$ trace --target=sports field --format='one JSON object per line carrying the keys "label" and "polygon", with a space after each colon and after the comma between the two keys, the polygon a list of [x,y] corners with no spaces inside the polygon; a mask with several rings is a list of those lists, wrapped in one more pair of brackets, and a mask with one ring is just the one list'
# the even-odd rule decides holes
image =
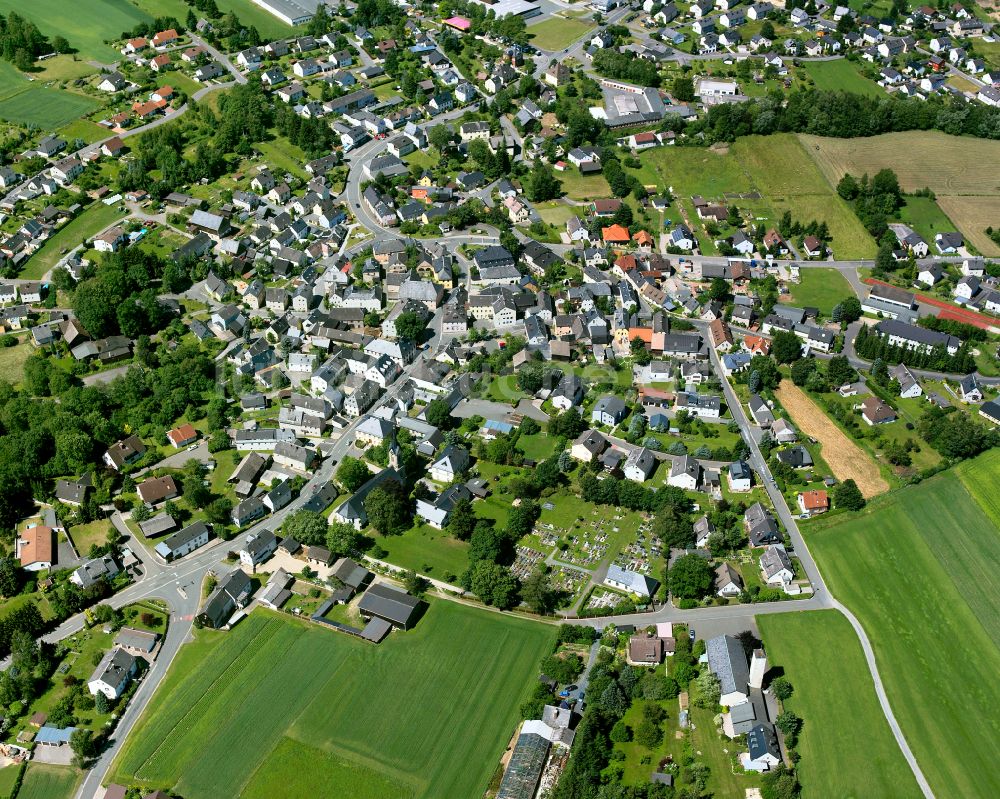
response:
{"label": "sports field", "polygon": [[994,711],[1000,702],[1000,574],[1000,509],[994,488],[1000,475],[1000,452],[992,451],[950,471],[873,501],[860,515],[822,519],[809,526],[809,545],[833,593],[859,617],[871,640],[894,712],[936,796],[989,797],[1000,795],[1000,771],[996,767],[996,753],[1000,748],[1000,719]]}
{"label": "sports field", "polygon": [[82,774],[72,767],[54,766],[38,763],[29,763],[20,788],[17,794],[18,799],[71,799],[74,795]]}
{"label": "sports field", "polygon": [[796,426],[806,435],[818,440],[821,446],[821,454],[835,476],[840,480],[853,479],[865,497],[871,497],[888,490],[889,486],[881,474],[878,465],[858,444],[848,437],[804,391],[788,380],[783,380],[775,393],[778,400],[788,413]]}
{"label": "sports field", "polygon": [[[802,758],[797,767],[805,799],[828,799],[832,797],[920,797],[919,788],[893,736],[879,705],[859,641],[845,616],[834,610],[764,615],[756,618],[770,663],[782,668],[794,687],[794,695],[783,704],[805,720],[798,747]],[[865,768],[852,768],[847,765],[864,762]]]}
{"label": "sports field", "polygon": [[810,306],[818,308],[822,314],[829,316],[835,306],[843,300],[854,295],[851,285],[838,269],[825,268],[800,268],[800,283],[790,284],[792,305],[801,306]]}
{"label": "sports field", "polygon": [[374,799],[458,799],[482,795],[516,723],[519,703],[532,684],[538,659],[552,645],[553,628],[443,601],[434,602],[413,631],[393,634],[378,647],[283,615],[258,610],[229,633],[204,632],[182,650],[146,715],[113,766],[113,779],[169,785],[188,799],[211,799],[247,792],[247,796],[356,796]]}

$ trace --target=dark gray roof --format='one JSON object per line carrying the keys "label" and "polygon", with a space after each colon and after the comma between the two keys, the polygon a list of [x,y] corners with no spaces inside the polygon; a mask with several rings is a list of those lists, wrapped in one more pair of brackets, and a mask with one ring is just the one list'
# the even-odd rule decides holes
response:
{"label": "dark gray roof", "polygon": [[723,696],[736,692],[747,693],[749,682],[749,666],[747,657],[739,640],[728,635],[724,635],[709,639],[706,649],[710,669],[719,679]]}
{"label": "dark gray roof", "polygon": [[402,591],[383,584],[374,584],[366,591],[359,604],[359,611],[367,615],[377,616],[398,625],[407,626],[420,603],[419,599],[411,596]]}

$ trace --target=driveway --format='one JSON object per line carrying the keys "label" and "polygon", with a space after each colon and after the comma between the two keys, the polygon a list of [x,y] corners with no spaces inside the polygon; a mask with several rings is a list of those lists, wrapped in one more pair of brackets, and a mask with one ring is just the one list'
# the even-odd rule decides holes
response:
{"label": "driveway", "polygon": [[184,448],[172,454],[153,465],[135,473],[134,477],[141,477],[152,469],[165,468],[182,468],[188,461],[197,460],[205,464],[211,463],[213,459],[208,449],[208,444],[207,440],[201,440],[194,449],[190,450]]}
{"label": "driveway", "polygon": [[544,411],[534,406],[529,400],[521,400],[515,408],[507,404],[478,399],[467,399],[461,401],[453,411],[454,415],[460,418],[467,418],[478,415],[487,418],[502,420],[512,413],[518,413],[543,423],[548,421],[548,416]]}

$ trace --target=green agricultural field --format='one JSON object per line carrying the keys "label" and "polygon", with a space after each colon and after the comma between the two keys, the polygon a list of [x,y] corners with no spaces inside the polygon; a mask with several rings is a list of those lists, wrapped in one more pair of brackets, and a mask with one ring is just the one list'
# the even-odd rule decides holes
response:
{"label": "green agricultural field", "polygon": [[67,124],[97,108],[97,103],[88,97],[63,90],[35,87],[19,93],[0,102],[0,118],[16,123],[28,125],[35,125],[43,129],[52,130]]}
{"label": "green agricultural field", "polygon": [[854,295],[851,285],[838,269],[825,268],[800,268],[800,282],[791,286],[791,303],[797,306],[812,306],[818,308],[822,314],[829,316],[834,306],[844,299]]}
{"label": "green agricultural field", "polygon": [[1000,510],[993,495],[1000,470],[1000,452],[995,450],[945,473],[873,501],[862,514],[820,519],[810,525],[810,546],[834,594],[855,612],[871,639],[893,710],[935,793],[940,796],[989,797],[1000,795],[1000,774],[993,764],[1000,741],[1000,720],[986,710],[1000,702],[1000,689],[994,676],[1000,671],[1000,578],[994,566],[1000,559]]}
{"label": "green agricultural field", "polygon": [[[554,630],[542,624],[484,612],[446,601],[435,601],[410,633],[394,633],[378,647],[289,617],[257,610],[228,634],[204,631],[181,651],[139,725],[113,765],[110,780],[172,786],[173,792],[191,799],[275,795],[275,784],[286,796],[324,795],[429,799],[481,796],[518,720],[518,706],[533,682],[538,659],[552,644]],[[312,755],[316,750],[324,754],[319,762]],[[293,767],[308,760],[310,768]]]}
{"label": "green agricultural field", "polygon": [[269,799],[286,794],[288,787],[301,780],[303,774],[308,774],[310,791],[316,796],[348,796],[352,799],[383,799],[390,797],[401,799],[411,799],[414,795],[410,788],[392,780],[373,770],[352,764],[328,752],[313,748],[285,737],[278,746],[263,762],[241,795],[241,799]]}
{"label": "green agricultural field", "polygon": [[31,84],[23,74],[12,65],[3,60],[0,64],[0,98],[6,98],[18,93],[30,87]]}
{"label": "green agricultural field", "polygon": [[63,250],[67,251],[81,244],[83,240],[93,236],[123,216],[116,205],[109,206],[100,202],[96,202],[60,229],[28,260],[20,277],[26,279],[40,279],[57,264],[64,254]]}
{"label": "green agricultural field", "polygon": [[[771,664],[781,667],[796,691],[784,704],[805,720],[798,749],[802,756],[798,769],[805,799],[827,799],[831,797],[891,796],[900,798],[920,796],[919,788],[894,739],[879,705],[859,642],[847,619],[836,610],[758,616],[757,621]],[[864,769],[845,768],[845,763],[867,763]],[[863,737],[854,733],[859,729],[865,730]]]}
{"label": "green agricultural field", "polygon": [[567,47],[594,29],[594,25],[588,20],[553,16],[540,23],[529,26],[528,33],[532,44],[539,49],[549,51],[557,51]]}
{"label": "green agricultural field", "polygon": [[71,2],[64,0],[34,0],[29,4],[16,0],[0,0],[0,14],[15,11],[32,20],[46,36],[51,37],[62,34],[77,51],[81,58],[98,60],[104,63],[111,63],[121,58],[120,53],[114,48],[104,43],[106,39],[115,39],[141,22],[149,22],[153,18],[126,0],[78,0]]}
{"label": "green agricultural field", "polygon": [[20,766],[10,763],[0,769],[0,796],[6,797],[10,797],[17,780],[17,776],[20,772]]}
{"label": "green agricultural field", "polygon": [[82,775],[75,769],[70,767],[54,766],[37,763],[29,763],[21,786],[17,795],[18,799],[70,799],[74,796]]}
{"label": "green agricultural field", "polygon": [[[680,198],[690,220],[695,221],[687,202],[691,196],[700,195],[709,200],[720,200],[751,210],[769,226],[775,225],[785,210],[789,210],[797,221],[807,223],[813,219],[827,222],[836,255],[842,258],[862,258],[875,256],[875,244],[846,203],[838,196],[799,142],[791,135],[780,134],[766,137],[743,137],[729,148],[658,148],[644,152],[639,157],[643,167],[634,173],[646,185],[667,186]],[[761,194],[761,200],[726,198],[727,194],[747,194],[753,192]]]}
{"label": "green agricultural field", "polygon": [[862,75],[855,63],[845,59],[839,59],[834,61],[816,62],[804,62],[802,68],[813,81],[818,90],[839,90],[874,97],[885,97],[885,91],[875,83]]}

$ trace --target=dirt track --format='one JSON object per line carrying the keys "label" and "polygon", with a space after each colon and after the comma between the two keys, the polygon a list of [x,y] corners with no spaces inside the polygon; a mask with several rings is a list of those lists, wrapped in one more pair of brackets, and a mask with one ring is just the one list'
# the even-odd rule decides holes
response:
{"label": "dirt track", "polygon": [[822,457],[830,467],[835,477],[840,480],[854,479],[863,495],[868,498],[887,491],[889,486],[880,473],[878,466],[868,454],[842,432],[803,391],[787,380],[783,380],[776,394],[783,407],[787,410],[796,426],[806,435],[819,441],[822,447]]}

